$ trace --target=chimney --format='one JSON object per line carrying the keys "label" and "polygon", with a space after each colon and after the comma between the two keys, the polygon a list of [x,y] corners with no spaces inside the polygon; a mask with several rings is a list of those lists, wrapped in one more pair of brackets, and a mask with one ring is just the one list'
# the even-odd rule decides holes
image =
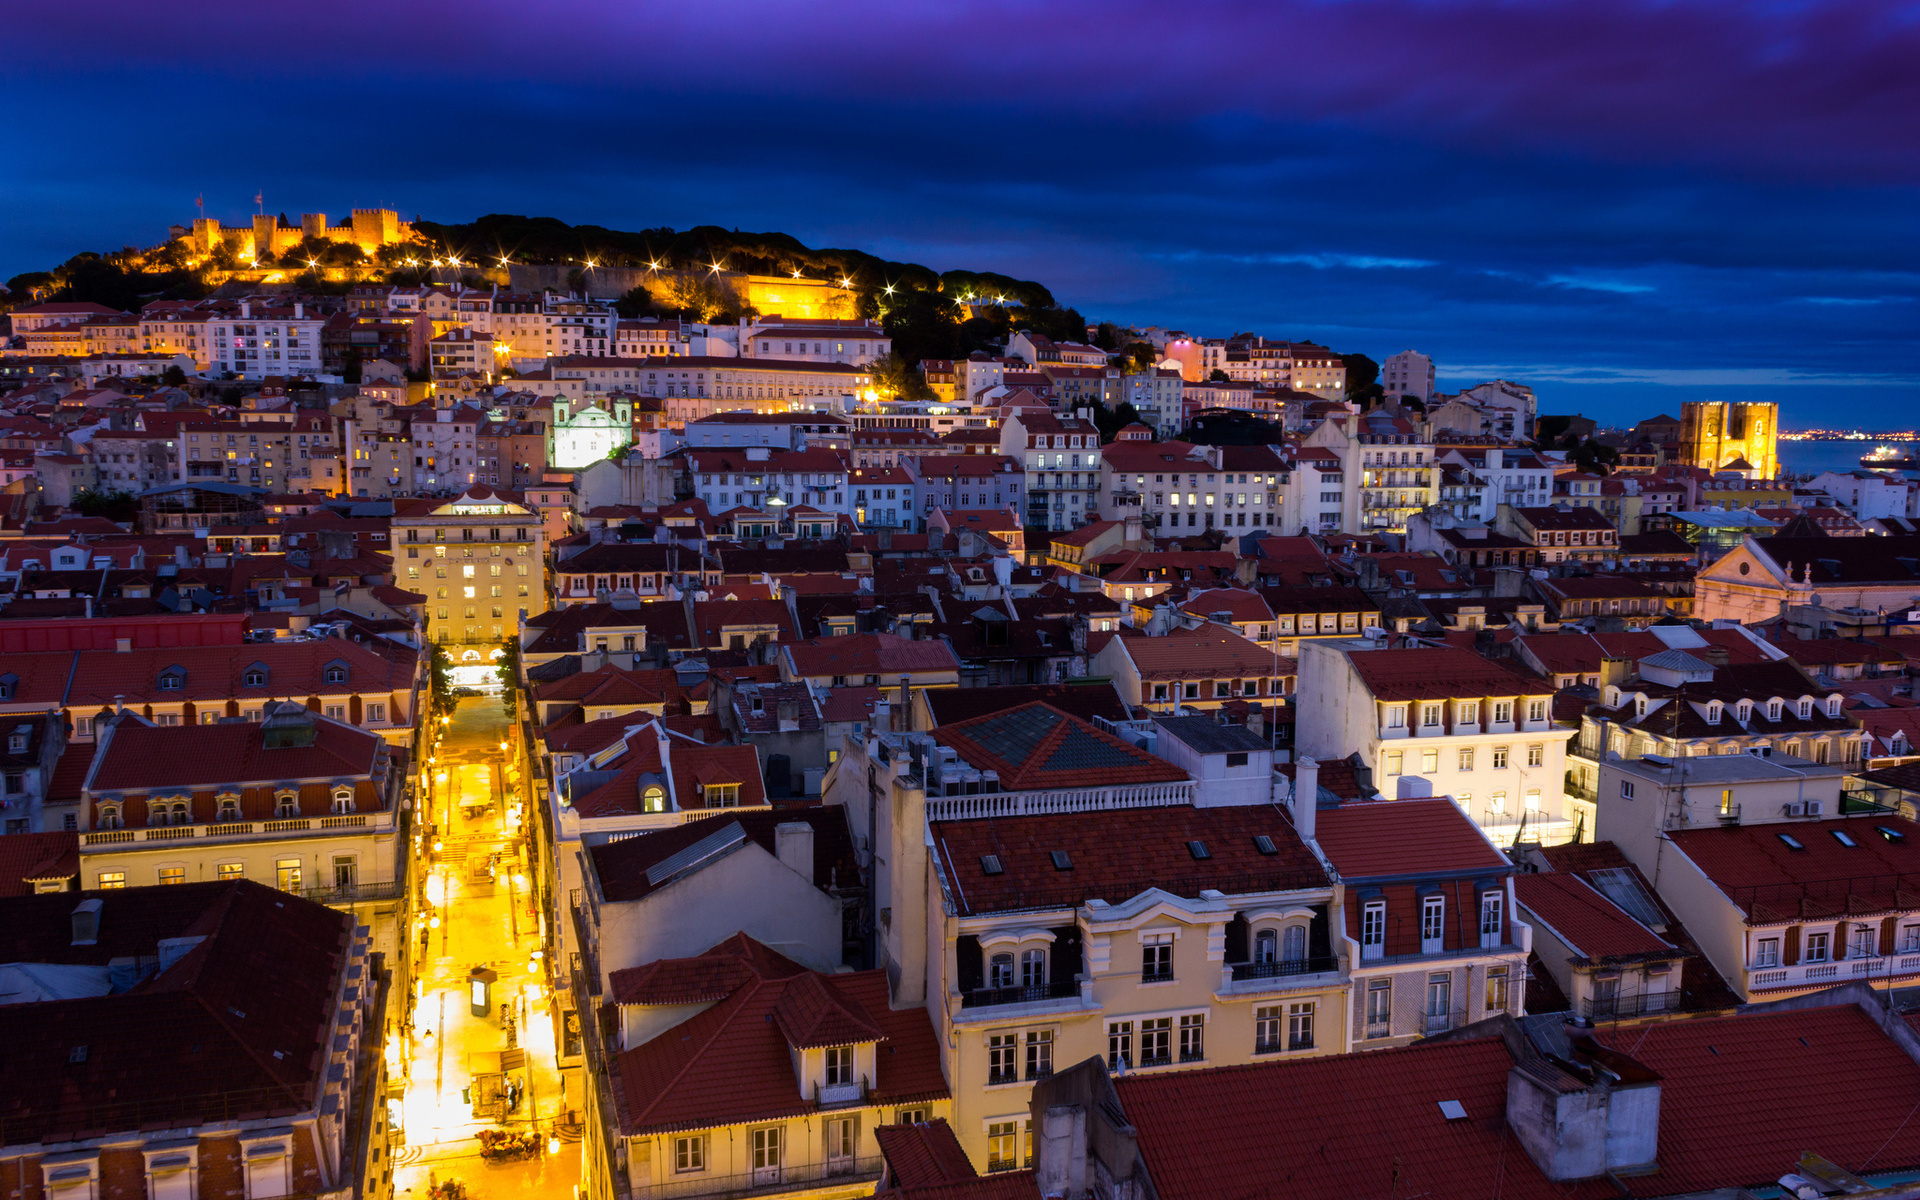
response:
{"label": "chimney", "polygon": [[1318,764],[1316,760],[1303,756],[1296,759],[1293,786],[1292,813],[1296,832],[1303,841],[1309,841],[1315,837],[1318,785]]}
{"label": "chimney", "polygon": [[788,822],[775,826],[776,858],[809,882],[815,878],[814,830],[811,824],[804,822]]}
{"label": "chimney", "polygon": [[1264,706],[1257,704],[1248,704],[1244,725],[1249,732],[1265,741],[1269,741],[1265,728]]}
{"label": "chimney", "polygon": [[116,714],[124,712],[124,694],[115,694],[114,699]]}
{"label": "chimney", "polygon": [[777,701],[777,731],[782,732],[796,731],[799,726],[799,713],[797,701],[788,699]]}
{"label": "chimney", "polygon": [[240,314],[242,319],[251,319],[251,307],[250,300],[243,299],[240,304]]}
{"label": "chimney", "polygon": [[96,898],[83,901],[71,913],[72,933],[71,946],[88,946],[97,945],[102,901]]}
{"label": "chimney", "polygon": [[[1508,1045],[1521,1044],[1508,1077],[1506,1121],[1546,1177],[1557,1182],[1593,1178],[1618,1172],[1643,1172],[1657,1163],[1661,1076],[1626,1055],[1586,1041],[1575,1042],[1571,1057],[1544,1062],[1517,1026],[1508,1025]],[[1569,1087],[1568,1076],[1579,1083]]]}
{"label": "chimney", "polygon": [[304,307],[303,302],[296,301],[294,305],[294,316],[296,320],[304,319]]}

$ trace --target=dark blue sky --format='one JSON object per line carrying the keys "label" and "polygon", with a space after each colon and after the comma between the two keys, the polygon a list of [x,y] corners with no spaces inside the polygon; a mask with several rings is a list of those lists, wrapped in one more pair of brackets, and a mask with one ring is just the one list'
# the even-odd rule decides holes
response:
{"label": "dark blue sky", "polygon": [[1037,278],[1093,318],[1310,338],[1380,358],[1411,345],[1435,356],[1445,387],[1502,375],[1535,384],[1547,409],[1628,421],[1691,398],[1779,399],[1787,423],[1919,424],[1920,4],[1450,1],[1446,0],[1034,3],[596,3],[200,4],[107,3],[19,7],[8,19],[14,124],[0,207],[0,279],[82,250],[156,241],[205,194],[209,213],[241,221],[262,189],[270,212],[384,205],[444,221],[515,211],[624,228],[707,223],[790,232],[811,245],[853,245],[891,257]]}

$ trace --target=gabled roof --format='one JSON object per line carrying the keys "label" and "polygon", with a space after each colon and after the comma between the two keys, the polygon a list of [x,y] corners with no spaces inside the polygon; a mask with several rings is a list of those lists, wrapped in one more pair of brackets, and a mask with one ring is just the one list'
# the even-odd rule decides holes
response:
{"label": "gabled roof", "polygon": [[1144,681],[1233,678],[1281,676],[1292,672],[1286,669],[1291,660],[1284,659],[1254,642],[1213,624],[1201,628],[1174,630],[1163,636],[1149,636],[1122,629],[1119,639]]}
{"label": "gabled roof", "polygon": [[371,776],[387,745],[379,735],[316,715],[312,720],[315,737],[310,745],[269,747],[265,743],[266,724],[248,722],[162,727],[126,717],[118,718],[103,748],[98,749],[89,787],[92,792],[179,789],[306,779],[347,779]]}
{"label": "gabled roof", "polygon": [[78,874],[78,833],[70,831],[14,834],[0,837],[0,898],[33,894],[35,881],[69,881]]}
{"label": "gabled roof", "polygon": [[1420,649],[1393,649],[1358,651],[1346,656],[1364,685],[1376,700],[1395,701],[1535,695],[1551,693],[1551,685],[1502,661],[1490,660],[1456,646]]}
{"label": "gabled roof", "polygon": [[1033,703],[935,728],[931,734],[937,742],[955,749],[960,758],[981,771],[997,771],[1003,791],[1024,791],[1187,780],[1184,770],[1080,719],[1042,702]]}
{"label": "gabled roof", "polygon": [[1127,707],[1110,683],[1102,681],[1098,683],[1014,685],[927,689],[922,693],[936,726],[950,725],[1012,709],[1028,703],[1038,701],[1087,722],[1099,717],[1123,721],[1127,716]]}
{"label": "gabled roof", "polygon": [[807,678],[877,674],[885,683],[902,673],[957,671],[959,664],[951,648],[939,641],[910,639],[887,633],[868,633],[839,637],[815,638],[789,645],[786,649],[795,676]]}
{"label": "gabled roof", "polygon": [[[627,1135],[710,1128],[809,1115],[819,1110],[815,1098],[803,1095],[794,1068],[793,1028],[803,1039],[827,1030],[863,1041],[884,1041],[868,1093],[871,1103],[887,1106],[949,1097],[940,1065],[940,1049],[925,1008],[890,1008],[886,972],[876,970],[835,975],[808,972],[772,978],[755,972],[717,1004],[613,1058],[617,1082],[622,1094],[621,1132]],[[809,1021],[824,1015],[825,1025]]]}
{"label": "gabled roof", "polygon": [[[1006,818],[937,821],[931,824],[934,848],[954,904],[961,915],[1074,907],[1094,898],[1118,905],[1153,887],[1191,899],[1210,888],[1237,894],[1330,887],[1326,871],[1275,806],[1262,805],[1201,808],[1174,806]],[[1062,870],[1051,857],[1056,850],[1067,853],[1069,866]],[[1266,837],[1275,850],[1267,854],[1256,839]],[[988,870],[987,856],[997,859],[998,872]],[[1195,842],[1205,849],[1206,858],[1195,856]]]}

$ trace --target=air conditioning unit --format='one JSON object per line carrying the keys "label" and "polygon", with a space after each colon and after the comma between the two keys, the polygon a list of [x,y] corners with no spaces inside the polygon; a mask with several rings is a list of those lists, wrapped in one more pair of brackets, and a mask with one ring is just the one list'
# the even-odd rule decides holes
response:
{"label": "air conditioning unit", "polygon": [[1806,815],[1812,817],[1817,817],[1822,815],[1823,811],[1823,801],[1806,801],[1804,805]]}
{"label": "air conditioning unit", "polygon": [[1790,816],[1804,816],[1806,805],[1802,802],[1796,801],[1786,803],[1785,808],[1785,815]]}

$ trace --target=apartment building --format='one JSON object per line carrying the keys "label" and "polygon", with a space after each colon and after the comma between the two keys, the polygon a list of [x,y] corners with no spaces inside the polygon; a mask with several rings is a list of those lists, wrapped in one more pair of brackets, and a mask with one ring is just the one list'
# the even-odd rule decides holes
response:
{"label": "apartment building", "polygon": [[281,307],[243,300],[236,311],[216,311],[209,326],[208,370],[247,378],[312,374],[321,370],[321,334],[327,318],[319,314],[307,315],[303,302]]}
{"label": "apartment building", "polygon": [[686,469],[695,496],[705,502],[710,512],[718,514],[742,506],[777,516],[781,510],[803,505],[838,515],[850,513],[848,482],[852,469],[845,451],[827,449],[783,450],[759,445],[732,449],[687,450],[685,457]]}
{"label": "apartment building", "polygon": [[1458,648],[1382,649],[1374,640],[1302,642],[1300,657],[1296,741],[1300,753],[1325,762],[1358,753],[1383,792],[1397,798],[1447,796],[1499,845],[1509,845],[1523,831],[1532,839],[1548,845],[1573,839],[1577,825],[1563,795],[1568,743],[1575,733],[1553,720],[1551,684],[1512,667]]}
{"label": "apartment building", "polygon": [[[405,904],[408,852],[402,837],[401,803],[407,786],[388,743],[377,734],[312,712],[298,703],[269,704],[261,721],[171,727],[156,725],[128,711],[95,728],[94,753],[72,807],[80,834],[80,879],[87,891],[250,878],[327,904],[375,903],[392,913]],[[46,805],[50,818],[66,799],[52,796]]]}
{"label": "apartment building", "polygon": [[1339,875],[1345,890],[1344,923],[1339,935],[1350,964],[1352,985],[1347,1038],[1355,1049],[1378,1049],[1452,1030],[1493,1016],[1523,1014],[1532,928],[1519,918],[1514,887],[1515,868],[1478,826],[1447,798],[1353,803],[1319,786],[1319,766],[1307,757],[1296,762],[1292,811],[1295,829],[1314,844]]}
{"label": "apartment building", "polygon": [[435,642],[463,644],[478,662],[482,644],[496,645],[517,635],[522,618],[546,611],[548,605],[544,580],[545,530],[541,516],[515,494],[478,484],[451,500],[417,499],[398,505],[391,525],[396,568],[405,567],[407,586],[429,597],[428,614]]}
{"label": "apartment building", "polygon": [[1027,525],[1052,530],[1071,530],[1096,517],[1100,498],[1102,474],[1102,451],[1094,424],[1077,416],[1061,417],[1048,412],[1024,410],[1009,415],[1000,425],[1000,453],[1021,462],[1025,469],[1024,487],[1027,503],[1022,515]]}
{"label": "apartment building", "polygon": [[1169,530],[1282,526],[1282,492],[1289,468],[1272,446],[1208,446],[1177,442],[1128,441],[1116,441],[1103,448],[1104,458],[1100,496],[1107,514],[1117,516],[1138,510],[1147,528]]}
{"label": "apartment building", "polygon": [[1091,657],[1091,672],[1110,677],[1124,702],[1161,713],[1209,711],[1234,702],[1276,703],[1293,691],[1295,672],[1293,661],[1282,658],[1263,645],[1212,622],[1194,628],[1174,629],[1159,637],[1123,628]]}
{"label": "apartment building", "polygon": [[1391,398],[1411,396],[1425,403],[1435,392],[1435,369],[1430,357],[1413,350],[1406,350],[1390,356],[1381,364],[1380,382],[1386,395]]}
{"label": "apartment building", "polygon": [[332,419],[327,413],[303,411],[289,414],[276,413],[244,414],[237,420],[203,419],[182,421],[170,439],[175,478],[187,482],[239,483],[278,492],[305,491],[337,492],[342,484],[339,448]]}
{"label": "apartment building", "polygon": [[741,358],[832,363],[863,367],[892,352],[892,338],[876,323],[858,319],[836,320],[784,321],[777,318],[764,318],[751,322],[743,320],[738,336]]}
{"label": "apartment building", "polygon": [[1595,508],[1558,505],[1541,507],[1517,507],[1503,502],[1498,509],[1494,527],[1497,532],[1517,539],[1536,550],[1537,560],[1544,563],[1578,562],[1593,563],[1614,558],[1619,551],[1619,533],[1611,521]]}
{"label": "apartment building", "polygon": [[830,803],[845,798],[857,835],[864,834],[870,766],[880,789],[873,834],[885,860],[876,875],[874,903],[893,917],[877,934],[896,1006],[923,1006],[932,1018],[953,1100],[953,1126],[974,1165],[991,1172],[1028,1166],[1034,1134],[1026,1119],[1030,1089],[1057,1067],[1096,1056],[1116,1071],[1162,1072],[1344,1050],[1345,966],[1332,940],[1339,921],[1339,888],[1277,810],[1266,803],[1203,808],[1186,771],[1045,704],[1034,703],[912,735],[884,734],[847,745],[825,784]]}

